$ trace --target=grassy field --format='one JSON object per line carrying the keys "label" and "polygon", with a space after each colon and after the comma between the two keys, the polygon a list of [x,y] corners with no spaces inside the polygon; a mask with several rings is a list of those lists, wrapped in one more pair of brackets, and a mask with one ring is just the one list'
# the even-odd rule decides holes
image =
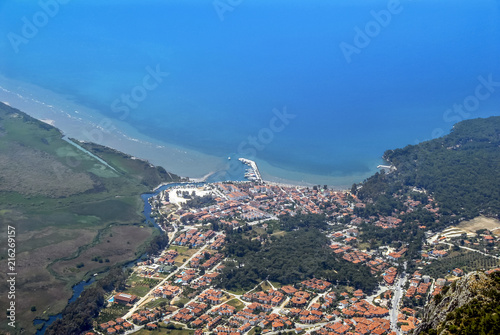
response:
{"label": "grassy field", "polygon": [[[43,317],[60,312],[71,295],[71,286],[98,271],[105,270],[110,265],[134,259],[139,248],[151,239],[152,229],[148,227],[141,227],[143,204],[139,194],[147,192],[162,182],[180,180],[177,176],[171,176],[162,169],[105,147],[87,144],[86,148],[106,161],[112,168],[64,140],[58,129],[36,120],[17,110],[0,103],[0,233],[5,237],[8,225],[16,228],[16,319],[18,332],[34,333],[32,321],[35,317]],[[5,271],[0,274],[0,292],[7,292]],[[0,261],[5,262],[7,252],[5,243],[0,243]],[[13,330],[6,325],[6,317],[0,320],[0,333]],[[0,295],[0,305],[3,309],[8,302],[6,295]],[[37,307],[35,312],[30,311],[32,306]]]}
{"label": "grassy field", "polygon": [[175,260],[175,265],[178,266],[182,265],[188,259],[198,251],[200,249],[191,249],[187,247],[179,246],[170,246],[170,249],[176,250],[179,253]]}
{"label": "grassy field", "polygon": [[280,289],[282,286],[282,284],[277,282],[271,282],[273,286],[277,289]]}
{"label": "grassy field", "polygon": [[142,297],[148,293],[153,287],[157,285],[160,281],[159,279],[149,278],[145,278],[135,275],[126,282],[130,287],[125,290],[125,293],[132,294],[137,296]]}
{"label": "grassy field", "polygon": [[141,297],[145,296],[151,289],[149,286],[133,286],[135,287],[127,288],[124,292],[124,293],[136,295],[136,296]]}
{"label": "grassy field", "polygon": [[161,306],[164,302],[167,306],[170,302],[170,299],[163,298],[159,298],[157,299],[149,302],[144,306],[147,308],[148,308],[152,309]]}
{"label": "grassy field", "polygon": [[267,291],[271,289],[272,288],[270,284],[266,281],[265,281],[260,284],[262,285],[260,285],[263,291]]}
{"label": "grassy field", "polygon": [[175,304],[180,304],[184,305],[188,303],[191,299],[183,296],[181,297],[177,297],[175,300]]}
{"label": "grassy field", "polygon": [[106,308],[102,310],[99,316],[96,320],[98,324],[107,322],[123,316],[125,314],[126,314],[129,309],[129,308],[123,305],[113,303],[111,306]]}
{"label": "grassy field", "polygon": [[237,290],[228,290],[226,291],[234,295],[242,295],[246,293],[248,291],[242,290],[244,289],[241,289]]}
{"label": "grassy field", "polygon": [[236,311],[240,311],[245,308],[245,304],[241,301],[238,299],[232,299],[225,303],[236,308]]}

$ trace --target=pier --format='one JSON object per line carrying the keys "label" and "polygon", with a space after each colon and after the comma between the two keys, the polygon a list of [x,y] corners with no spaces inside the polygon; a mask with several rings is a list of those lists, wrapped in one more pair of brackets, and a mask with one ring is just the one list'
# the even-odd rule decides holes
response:
{"label": "pier", "polygon": [[397,170],[397,168],[395,166],[391,165],[378,165],[377,168],[379,169],[383,169],[389,171],[387,172],[391,172]]}
{"label": "pier", "polygon": [[249,171],[245,174],[245,177],[250,180],[258,182],[263,182],[263,180],[257,165],[254,161],[247,159],[243,158],[239,158],[239,162],[240,161],[244,164],[249,166],[250,167]]}

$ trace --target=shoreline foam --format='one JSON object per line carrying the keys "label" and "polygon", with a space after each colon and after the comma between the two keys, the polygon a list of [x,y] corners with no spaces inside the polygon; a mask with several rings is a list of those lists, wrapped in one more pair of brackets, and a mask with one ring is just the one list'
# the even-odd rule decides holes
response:
{"label": "shoreline foam", "polygon": [[[189,149],[176,146],[150,138],[136,131],[124,122],[106,117],[95,110],[79,105],[67,98],[50,91],[34,85],[9,79],[0,74],[0,101],[20,110],[37,119],[55,126],[62,131],[64,135],[81,141],[92,142],[109,147],[150,162],[156,165],[164,167],[168,171],[184,177],[203,178],[208,172],[220,169],[223,159]],[[107,129],[102,127],[107,124],[111,125]],[[51,103],[46,103],[42,99]]]}
{"label": "shoreline foam", "polygon": [[[108,118],[98,111],[76,103],[68,97],[56,93],[32,84],[10,79],[0,74],[0,100],[13,108],[17,108],[33,117],[56,127],[62,131],[64,135],[82,141],[92,142],[112,148],[147,161],[157,166],[161,166],[170,172],[194,181],[204,181],[217,172],[224,171],[224,167],[227,163],[226,158],[213,156],[193,150],[177,146],[154,139],[142,134],[123,121]],[[255,158],[262,173],[264,181],[275,184],[311,187],[318,184],[310,180],[322,180],[322,185],[327,184],[330,188],[342,190],[350,187],[346,179],[354,180],[359,183],[369,175],[343,177],[323,176],[288,170],[274,166],[265,161]]]}

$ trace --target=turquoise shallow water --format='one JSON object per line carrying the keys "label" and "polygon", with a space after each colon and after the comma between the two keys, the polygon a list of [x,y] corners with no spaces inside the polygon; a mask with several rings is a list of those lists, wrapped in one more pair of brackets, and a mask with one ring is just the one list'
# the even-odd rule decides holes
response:
{"label": "turquoise shallow water", "polygon": [[[265,176],[288,180],[347,185],[372,174],[384,150],[433,138],[449,131],[454,122],[467,118],[499,115],[500,96],[500,55],[499,2],[494,0],[464,1],[318,1],[206,1],[202,0],[138,1],[56,1],[5,1],[0,4],[0,74],[20,82],[35,84],[71,99],[74,103],[94,109],[105,118],[122,122],[133,134],[219,158],[218,169],[228,168],[225,158],[243,156],[257,160]],[[212,171],[197,163],[196,175]],[[182,170],[180,162],[172,169]],[[144,149],[145,156],[155,154]]]}

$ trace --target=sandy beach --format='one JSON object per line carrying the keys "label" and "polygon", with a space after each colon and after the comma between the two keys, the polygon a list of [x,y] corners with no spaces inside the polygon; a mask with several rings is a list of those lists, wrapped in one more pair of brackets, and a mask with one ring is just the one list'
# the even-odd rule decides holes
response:
{"label": "sandy beach", "polygon": [[[146,160],[155,165],[162,166],[168,171],[183,177],[187,177],[194,182],[201,182],[216,174],[227,169],[228,165],[227,157],[216,157],[189,149],[158,141],[140,133],[128,124],[120,120],[108,118],[98,111],[76,103],[70,98],[31,84],[10,79],[0,75],[0,101],[1,101],[61,130],[66,136],[83,141],[93,142],[113,148],[135,157]],[[289,186],[300,186],[311,187],[315,185],[314,180],[322,180],[322,185],[327,184],[330,188],[341,190],[350,188],[352,183],[361,181],[376,171],[375,167],[381,162],[373,162],[374,170],[367,174],[348,177],[322,176],[286,170],[272,165],[262,160],[255,158],[265,182]]]}
{"label": "sandy beach", "polygon": [[221,170],[225,164],[224,159],[158,141],[141,134],[124,122],[106,117],[97,111],[76,103],[69,98],[34,85],[10,79],[0,75],[0,101],[20,110],[44,122],[59,128],[66,136],[107,146],[163,167],[168,171],[184,177],[189,177],[200,181],[215,171]]}

